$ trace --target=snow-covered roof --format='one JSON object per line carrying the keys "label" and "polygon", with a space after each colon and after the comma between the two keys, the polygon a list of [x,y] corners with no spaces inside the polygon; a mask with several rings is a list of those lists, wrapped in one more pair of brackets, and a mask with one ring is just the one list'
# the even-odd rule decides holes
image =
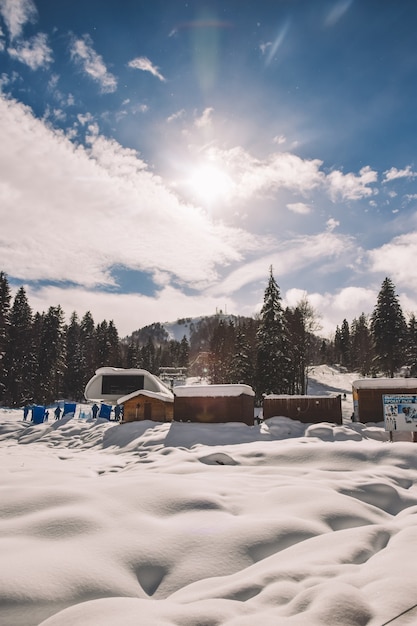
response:
{"label": "snow-covered roof", "polygon": [[241,384],[221,384],[219,385],[187,385],[175,387],[174,392],[176,396],[181,397],[225,397],[245,395],[254,396],[255,394],[253,390],[249,385]]}
{"label": "snow-covered roof", "polygon": [[269,394],[264,396],[264,399],[279,399],[290,398],[299,399],[318,400],[331,398],[335,398],[341,395],[339,392],[339,394],[333,393],[335,394],[319,395],[308,395],[276,394]]}
{"label": "snow-covered roof", "polygon": [[118,399],[116,404],[122,404],[136,397],[143,396],[164,401],[165,402],[169,402],[174,403],[174,395],[169,390],[158,392],[154,392],[147,390],[142,389],[142,390],[135,391]]}
{"label": "snow-covered roof", "polygon": [[391,388],[395,389],[402,388],[406,388],[417,389],[417,378],[366,378],[364,379],[359,379],[352,382],[353,389],[382,389]]}

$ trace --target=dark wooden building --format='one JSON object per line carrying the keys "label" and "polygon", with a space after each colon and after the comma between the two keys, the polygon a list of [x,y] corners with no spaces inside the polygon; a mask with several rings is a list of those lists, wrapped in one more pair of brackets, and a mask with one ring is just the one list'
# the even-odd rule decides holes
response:
{"label": "dark wooden building", "polygon": [[383,395],[417,394],[417,378],[367,378],[357,380],[352,383],[354,417],[354,421],[363,423],[384,421],[383,400]]}
{"label": "dark wooden building", "polygon": [[174,404],[174,421],[210,423],[243,422],[249,425],[254,425],[254,392],[250,386],[246,385],[199,385],[179,386],[174,388],[175,399]]}
{"label": "dark wooden building", "polygon": [[284,416],[305,423],[310,423],[331,422],[337,424],[342,424],[342,419],[341,396],[322,396],[300,395],[276,395],[275,394],[265,396],[263,402],[263,418],[266,419],[277,416]]}

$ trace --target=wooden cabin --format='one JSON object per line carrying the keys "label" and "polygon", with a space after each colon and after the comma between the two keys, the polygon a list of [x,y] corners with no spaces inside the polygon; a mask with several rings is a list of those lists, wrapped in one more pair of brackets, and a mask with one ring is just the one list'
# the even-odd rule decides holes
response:
{"label": "wooden cabin", "polygon": [[353,381],[352,385],[353,397],[354,421],[363,423],[384,421],[383,395],[417,394],[417,378],[366,378]]}
{"label": "wooden cabin", "polygon": [[284,416],[305,423],[310,423],[331,422],[337,424],[342,424],[342,417],[341,396],[322,396],[300,395],[280,395],[272,394],[264,397],[263,404],[263,418],[266,419],[277,416]]}
{"label": "wooden cabin", "polygon": [[178,386],[174,388],[175,399],[174,404],[174,420],[185,422],[218,423],[239,422],[254,425],[254,392],[250,386],[241,384],[239,385],[226,384],[222,385],[194,385]]}
{"label": "wooden cabin", "polygon": [[123,410],[121,423],[146,420],[150,420],[160,422],[172,421],[173,417],[174,395],[168,390],[163,393],[153,392],[145,390],[138,390],[119,399],[116,403],[121,406]]}

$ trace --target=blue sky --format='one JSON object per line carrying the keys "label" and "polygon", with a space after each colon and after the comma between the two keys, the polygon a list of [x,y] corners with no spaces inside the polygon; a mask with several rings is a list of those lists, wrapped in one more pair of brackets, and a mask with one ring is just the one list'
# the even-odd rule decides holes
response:
{"label": "blue sky", "polygon": [[217,0],[153,0],[0,0],[0,269],[6,272],[13,287],[25,284],[32,307],[40,312],[60,302],[66,313],[91,311],[95,320],[113,319],[122,336],[154,321],[174,321],[177,317],[207,315],[221,309],[244,316],[259,312],[271,264],[285,304],[294,305],[306,296],[321,317],[322,334],[328,336],[341,321],[372,312],[384,276],[392,278],[405,313],[417,312],[417,114],[417,2],[382,2],[378,0]]}

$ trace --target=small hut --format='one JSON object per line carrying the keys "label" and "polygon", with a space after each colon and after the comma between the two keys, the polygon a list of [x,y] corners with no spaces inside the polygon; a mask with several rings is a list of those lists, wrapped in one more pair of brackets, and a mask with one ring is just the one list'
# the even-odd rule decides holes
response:
{"label": "small hut", "polygon": [[383,395],[388,395],[417,394],[417,378],[366,378],[357,380],[352,382],[353,399],[354,421],[363,423],[384,421],[383,399]]}
{"label": "small hut", "polygon": [[249,425],[254,425],[254,392],[250,386],[242,384],[224,384],[222,385],[194,385],[178,386],[174,388],[175,397],[174,404],[174,421],[210,423],[243,422]]}
{"label": "small hut", "polygon": [[146,420],[151,420],[161,422],[172,421],[173,417],[174,396],[168,389],[164,392],[154,392],[146,390],[139,390],[120,398],[116,403],[122,407],[122,418],[121,423]]}
{"label": "small hut", "polygon": [[322,396],[300,395],[278,395],[272,394],[264,397],[263,404],[263,418],[266,419],[277,416],[284,416],[305,423],[310,423],[331,422],[337,424],[342,424],[342,419],[341,396]]}

